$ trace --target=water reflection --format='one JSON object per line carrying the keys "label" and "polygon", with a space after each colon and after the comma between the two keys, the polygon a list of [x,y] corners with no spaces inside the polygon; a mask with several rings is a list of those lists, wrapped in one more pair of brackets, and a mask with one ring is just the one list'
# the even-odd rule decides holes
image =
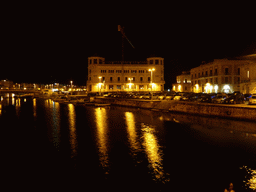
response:
{"label": "water reflection", "polygon": [[154,175],[155,179],[155,180],[159,180],[164,181],[164,172],[162,164],[162,151],[160,150],[156,136],[154,135],[155,129],[149,126],[142,124],[143,138],[143,145],[148,158],[149,163]]}
{"label": "water reflection", "polygon": [[36,98],[34,98],[33,101],[33,116],[36,117]]}
{"label": "water reflection", "polygon": [[137,140],[136,126],[135,123],[134,114],[131,112],[125,112],[125,118],[127,126],[128,138],[129,142],[131,146],[132,155],[135,156],[137,155],[135,154],[139,151],[140,147],[140,146]]}
{"label": "water reflection", "polygon": [[68,104],[69,116],[69,126],[70,136],[69,140],[71,145],[72,155],[71,153],[71,158],[73,158],[77,153],[77,144],[76,127],[76,119],[75,121],[76,117],[75,108],[73,104]]}
{"label": "water reflection", "polygon": [[[107,121],[106,110],[107,109],[98,107],[98,108],[95,109],[95,117],[97,132],[97,141],[99,152],[99,157],[101,165],[104,168],[108,168],[109,165],[107,143]],[[108,173],[108,171],[105,172]]]}
{"label": "water reflection", "polygon": [[243,169],[245,172],[245,177],[244,184],[245,182],[245,187],[253,190],[254,192],[256,189],[256,170],[252,170],[252,169],[246,166],[244,166],[240,168]]}
{"label": "water reflection", "polygon": [[[60,140],[60,109],[59,104],[54,102],[50,99],[48,101],[48,99],[44,101],[47,108],[46,113],[46,117],[49,119],[47,120],[48,134],[49,138],[57,150],[59,150]],[[33,110],[35,116],[36,114],[36,101],[35,103],[33,99]]]}

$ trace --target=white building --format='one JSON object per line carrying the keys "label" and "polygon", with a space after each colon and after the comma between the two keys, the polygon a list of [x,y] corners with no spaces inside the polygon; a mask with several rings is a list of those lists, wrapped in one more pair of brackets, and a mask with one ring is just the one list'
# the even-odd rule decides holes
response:
{"label": "white building", "polygon": [[215,93],[220,92],[231,93],[235,91],[239,91],[243,93],[251,93],[255,87],[256,77],[256,54],[252,54],[252,55],[230,59],[216,59],[212,62],[200,65],[199,67],[194,68],[190,70],[191,80],[191,92],[198,92]]}
{"label": "white building", "polygon": [[123,91],[163,91],[165,82],[164,79],[164,58],[158,57],[151,57],[144,61],[105,61],[105,58],[101,57],[88,57],[88,73],[87,88],[88,92],[100,92]]}

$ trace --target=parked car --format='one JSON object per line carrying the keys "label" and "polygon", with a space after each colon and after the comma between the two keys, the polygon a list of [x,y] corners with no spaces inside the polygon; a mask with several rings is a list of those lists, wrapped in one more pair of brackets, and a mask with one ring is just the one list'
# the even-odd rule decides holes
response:
{"label": "parked car", "polygon": [[213,104],[214,103],[224,103],[224,101],[226,98],[226,96],[222,95],[220,95],[215,97],[212,99]]}
{"label": "parked car", "polygon": [[249,103],[247,104],[256,104],[256,94],[253,94],[249,99]]}
{"label": "parked car", "polygon": [[244,103],[244,98],[243,94],[239,93],[235,93],[237,94],[232,94],[224,100],[224,103],[231,104],[239,104]]}

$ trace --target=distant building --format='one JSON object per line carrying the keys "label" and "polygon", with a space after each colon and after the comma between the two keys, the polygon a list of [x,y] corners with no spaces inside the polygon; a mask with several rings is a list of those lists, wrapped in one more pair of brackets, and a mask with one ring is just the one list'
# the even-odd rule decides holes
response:
{"label": "distant building", "polygon": [[164,58],[158,57],[153,57],[147,58],[147,61],[105,61],[105,58],[101,57],[88,57],[88,73],[87,88],[88,92],[100,92],[123,91],[163,91],[165,82],[164,79]]}
{"label": "distant building", "polygon": [[0,83],[0,88],[3,89],[11,89],[13,85],[13,81],[5,80],[1,80]]}
{"label": "distant building", "polygon": [[183,71],[182,74],[176,77],[176,82],[177,83],[173,84],[172,90],[173,88],[173,91],[178,92],[190,92],[191,90],[191,79],[190,72],[188,71]]}
{"label": "distant building", "polygon": [[[235,91],[239,91],[242,93],[251,93],[256,91],[256,54],[255,54],[229,59],[216,59],[212,62],[202,64],[199,66],[190,70],[191,86],[189,91],[193,92],[218,93],[219,92],[231,93]],[[184,91],[186,85],[183,85],[181,81],[185,81],[180,79],[180,83],[173,84],[173,90],[178,91]],[[177,76],[177,80],[185,77],[185,73],[180,76]],[[178,89],[175,88],[178,84]],[[188,77],[185,78],[189,79]]]}

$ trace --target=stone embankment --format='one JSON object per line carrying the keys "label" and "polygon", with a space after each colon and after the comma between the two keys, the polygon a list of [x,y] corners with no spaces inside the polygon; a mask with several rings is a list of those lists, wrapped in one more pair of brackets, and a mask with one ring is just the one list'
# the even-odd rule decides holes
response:
{"label": "stone embankment", "polygon": [[218,104],[189,102],[185,101],[163,100],[150,100],[128,99],[124,99],[108,98],[98,97],[100,98],[95,98],[95,102],[106,103],[110,103],[114,105],[133,107],[150,109],[155,110],[167,111],[174,112],[179,112],[198,115],[212,116],[216,116],[225,118],[229,118],[256,121],[256,107],[251,107],[232,105],[228,105]]}

